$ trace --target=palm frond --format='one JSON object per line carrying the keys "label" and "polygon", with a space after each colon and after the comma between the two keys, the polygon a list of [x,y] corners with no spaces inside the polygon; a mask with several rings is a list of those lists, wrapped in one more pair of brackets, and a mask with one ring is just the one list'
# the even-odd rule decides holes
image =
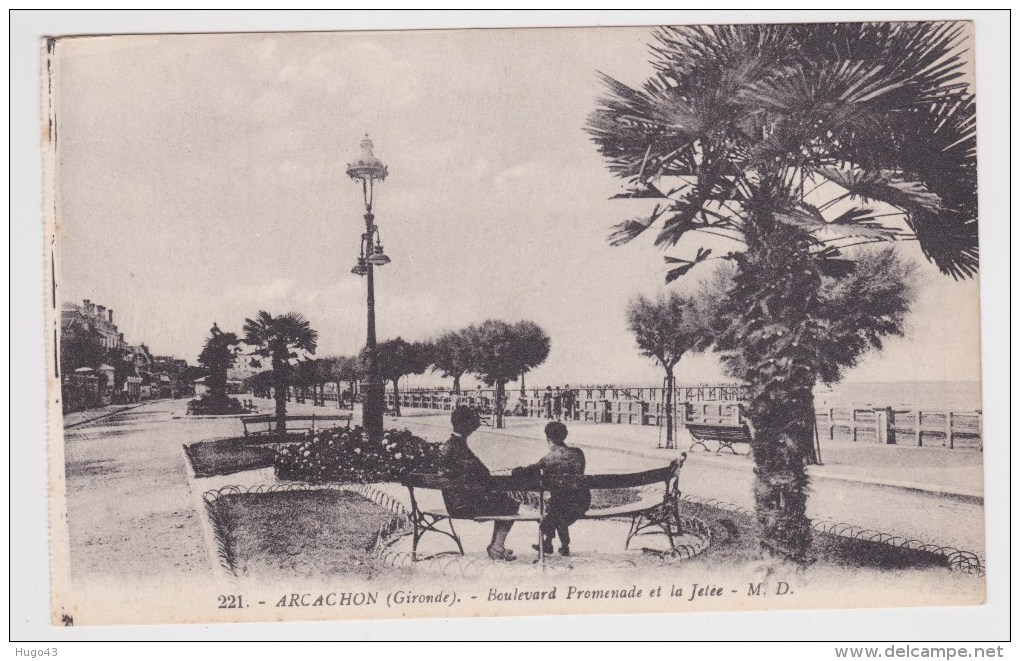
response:
{"label": "palm frond", "polygon": [[869,209],[851,209],[832,220],[827,220],[818,208],[810,204],[803,203],[795,207],[775,214],[775,218],[783,223],[816,235],[828,231],[848,238],[852,237],[871,238],[878,240],[894,240],[897,235],[896,229],[888,227],[876,221],[874,212]]}
{"label": "palm frond", "polygon": [[896,23],[857,23],[803,24],[791,26],[791,39],[796,42],[801,57],[807,62],[830,61],[865,61],[885,63],[887,80],[896,82],[901,91],[899,100],[912,102],[925,101],[958,91],[964,72],[963,58],[967,27],[964,22],[900,22]]}
{"label": "palm frond", "polygon": [[882,240],[894,240],[898,234],[897,230],[877,222],[875,214],[871,209],[850,209],[828,223],[827,228],[836,232],[845,237],[853,237],[872,238]]}
{"label": "palm frond", "polygon": [[955,101],[913,108],[899,116],[894,127],[896,136],[894,151],[898,165],[903,169],[914,174],[942,198],[943,206],[961,211],[977,208],[976,189],[976,111],[973,97],[968,96]]}
{"label": "palm frond", "polygon": [[604,74],[599,74],[608,91],[599,100],[599,107],[589,115],[586,130],[608,163],[609,169],[616,174],[642,184],[660,174],[679,175],[690,174],[696,165],[694,136],[684,129],[683,122],[693,123],[694,110],[686,120],[682,119],[686,101],[676,95],[665,81],[654,78],[645,83],[643,89],[634,89]]}
{"label": "palm frond", "polygon": [[614,195],[609,199],[660,199],[669,197],[651,183],[646,182],[630,188],[623,192]]}
{"label": "palm frond", "polygon": [[613,230],[609,237],[610,244],[615,247],[623,245],[629,242],[638,236],[646,230],[660,218],[667,208],[663,206],[657,205],[650,216],[630,219],[613,226]]}
{"label": "palm frond", "polygon": [[822,105],[849,104],[862,104],[875,101],[883,94],[895,88],[897,83],[888,79],[886,65],[880,62],[858,61],[819,62],[803,63],[774,70],[771,75],[745,87],[740,94],[740,100],[748,105],[786,114],[813,115]]}
{"label": "palm frond", "polygon": [[[709,227],[714,203],[738,200],[745,211],[740,230],[755,217],[752,208],[786,209],[778,224],[812,235],[825,232],[869,240],[887,240],[895,234],[868,211],[856,211],[830,221],[801,207],[806,176],[838,183],[860,207],[882,202],[902,211],[925,256],[947,274],[965,278],[977,269],[975,114],[973,98],[969,95],[966,50],[971,40],[966,22],[890,22],[780,25],[682,26],[656,29],[651,47],[654,74],[636,88],[604,76],[605,91],[586,128],[613,172],[638,187],[630,194],[642,197],[658,194],[642,186],[661,174],[695,178],[695,183],[669,209],[655,244],[672,246],[689,231]],[[648,228],[628,221],[611,240],[628,240]],[[767,241],[767,223],[755,230]]]}
{"label": "palm frond", "polygon": [[[676,244],[686,232],[712,225],[733,227],[733,221],[707,208],[706,204],[715,201],[722,203],[732,198],[736,183],[720,173],[718,168],[729,164],[725,156],[716,157],[713,152],[713,148],[706,149],[704,160],[697,173],[698,177],[694,184],[685,189],[685,197],[674,200],[668,210],[674,214],[666,219],[655,241],[655,246],[671,246]],[[721,218],[717,223],[711,223],[709,216]]]}
{"label": "palm frond", "polygon": [[976,215],[947,208],[938,214],[919,209],[908,214],[907,221],[914,233],[925,257],[934,264],[944,273],[956,279],[973,277],[978,271],[979,265],[978,232],[978,223]]}
{"label": "palm frond", "polygon": [[696,221],[708,196],[694,195],[690,199],[678,201],[671,206],[670,210],[676,212],[667,219],[655,240],[655,246],[671,246],[676,244],[683,235],[706,224],[702,218],[701,222]]}
{"label": "palm frond", "polygon": [[921,181],[907,178],[899,172],[888,170],[845,169],[829,166],[816,166],[811,170],[844,188],[851,197],[859,199],[865,203],[880,201],[904,210],[921,209],[937,212],[942,208],[939,196],[930,191]]}
{"label": "palm frond", "polygon": [[292,312],[274,317],[266,311],[260,311],[255,319],[246,319],[244,323],[245,343],[259,348],[254,352],[259,355],[270,355],[277,352],[282,352],[284,347],[291,347],[314,354],[317,347],[318,332],[310,327],[310,322],[300,314]]}
{"label": "palm frond", "polygon": [[[666,264],[675,264],[679,265],[668,270],[665,277],[665,283],[668,284],[676,280],[680,277],[686,274],[698,264],[708,260],[712,254],[713,250],[704,248],[698,248],[694,258],[691,260],[666,256],[664,260]],[[720,258],[725,258],[729,255],[727,255]]]}

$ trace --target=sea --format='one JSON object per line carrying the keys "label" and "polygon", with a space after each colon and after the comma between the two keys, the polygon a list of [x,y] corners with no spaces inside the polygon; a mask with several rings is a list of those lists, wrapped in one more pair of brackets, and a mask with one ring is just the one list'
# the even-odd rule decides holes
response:
{"label": "sea", "polygon": [[872,382],[842,382],[829,387],[819,385],[815,390],[815,405],[819,407],[836,404],[855,404],[881,406],[901,406],[912,409],[965,411],[982,410],[981,383],[977,381],[876,381]]}

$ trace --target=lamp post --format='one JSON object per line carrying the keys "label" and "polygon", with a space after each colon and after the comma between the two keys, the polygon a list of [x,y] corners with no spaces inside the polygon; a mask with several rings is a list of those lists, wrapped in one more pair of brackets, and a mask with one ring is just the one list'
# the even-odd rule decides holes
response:
{"label": "lamp post", "polygon": [[374,267],[386,265],[390,260],[383,251],[378,228],[374,222],[373,205],[374,183],[385,179],[389,170],[373,153],[373,144],[367,134],[360,144],[362,152],[356,161],[348,164],[347,175],[362,184],[365,208],[365,231],[362,235],[358,260],[351,272],[356,275],[367,277],[367,309],[366,380],[362,402],[363,425],[369,438],[377,440],[383,437],[383,385],[379,375],[376,342],[374,285]]}

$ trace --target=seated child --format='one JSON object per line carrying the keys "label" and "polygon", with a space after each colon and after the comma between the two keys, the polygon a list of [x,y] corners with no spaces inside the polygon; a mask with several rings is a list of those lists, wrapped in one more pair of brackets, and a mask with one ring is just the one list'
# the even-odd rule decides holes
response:
{"label": "seated child", "polygon": [[[569,526],[584,515],[591,503],[590,491],[584,487],[562,487],[551,489],[544,520],[540,523],[543,551],[552,554],[553,546],[552,539],[558,534],[560,541],[559,554],[568,557],[570,543]],[[568,434],[566,426],[560,422],[550,422],[544,427],[550,451],[535,464],[527,467],[514,469],[514,475],[536,474],[541,470],[546,477],[574,475],[583,475],[585,468],[585,455],[580,449],[566,446],[565,441]],[[539,545],[533,545],[534,549],[539,550]]]}

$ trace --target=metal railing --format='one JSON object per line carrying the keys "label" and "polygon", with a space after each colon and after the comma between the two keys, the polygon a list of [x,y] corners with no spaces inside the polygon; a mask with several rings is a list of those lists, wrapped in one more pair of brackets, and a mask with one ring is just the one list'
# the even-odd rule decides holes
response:
{"label": "metal railing", "polygon": [[[865,407],[841,406],[816,409],[816,418],[819,434],[826,434],[829,439],[871,443],[983,449],[982,411],[941,411],[894,407]],[[518,390],[507,391],[503,410],[512,415],[539,418],[555,418],[598,423],[660,426],[665,424],[666,412],[662,388],[583,387],[572,390],[576,397],[568,407],[563,398],[544,397],[545,389],[529,389],[523,397]],[[679,428],[688,423],[726,425],[740,425],[742,421],[739,399],[706,399],[709,394],[732,396],[740,392],[733,386],[684,386],[676,388],[675,419]],[[413,391],[400,393],[400,407],[450,411],[458,405],[471,406],[490,413],[493,409],[494,391],[490,389],[478,389],[457,395],[446,391]],[[388,407],[394,404],[393,392],[385,394]]]}
{"label": "metal railing", "polygon": [[829,439],[848,438],[853,442],[868,441],[883,444],[930,446],[936,445],[953,449],[959,446],[983,450],[982,411],[930,411],[919,409],[892,407],[828,407],[816,410],[816,421],[820,432],[826,431]]}

